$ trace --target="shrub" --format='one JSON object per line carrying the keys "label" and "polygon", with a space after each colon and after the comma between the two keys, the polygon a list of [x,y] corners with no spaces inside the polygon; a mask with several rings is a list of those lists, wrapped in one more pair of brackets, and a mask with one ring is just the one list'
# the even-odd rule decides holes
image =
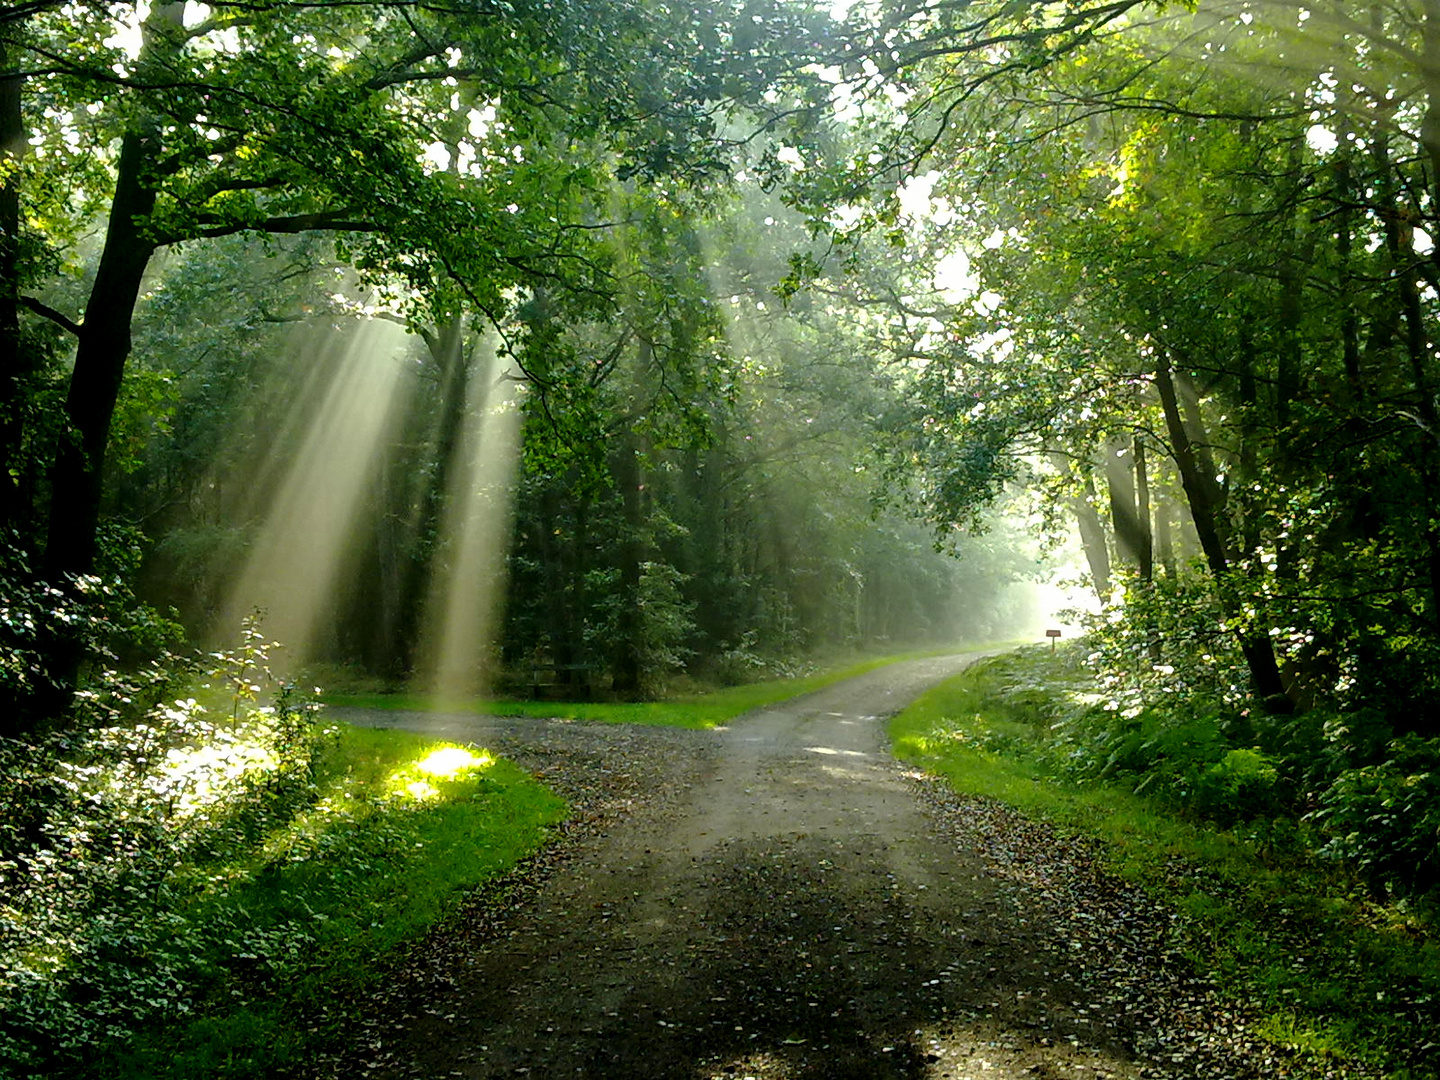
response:
{"label": "shrub", "polygon": [[[123,1041],[129,1030],[191,1011],[213,975],[214,940],[238,929],[216,922],[198,923],[179,918],[177,905],[207,887],[204,865],[253,845],[277,822],[314,796],[312,761],[319,743],[308,706],[283,690],[272,706],[255,703],[265,652],[252,633],[244,650],[210,658],[226,686],[219,716],[191,698],[171,702],[133,717],[79,732],[58,731],[26,741],[0,738],[0,1019],[0,1057],[28,1076],[62,1072],[98,1043]],[[93,690],[99,703],[124,697],[114,685],[102,682]]]}
{"label": "shrub", "polygon": [[0,732],[15,735],[61,719],[57,714],[68,703],[70,671],[57,657],[77,657],[83,684],[73,703],[74,720],[84,726],[113,722],[160,702],[185,667],[169,651],[184,638],[180,625],[138,601],[127,584],[139,559],[139,539],[132,533],[112,527],[103,531],[96,572],[59,585],[38,578],[23,547],[0,536],[0,698],[12,704],[0,720]]}
{"label": "shrub", "polygon": [[1088,661],[1106,695],[1122,709],[1137,708],[1169,696],[1196,697],[1240,708],[1248,695],[1248,678],[1233,626],[1214,580],[1205,574],[1182,574],[1145,583],[1132,579],[1127,584],[1122,601],[1085,618]]}
{"label": "shrub", "polygon": [[1272,816],[1281,810],[1280,775],[1275,763],[1259,750],[1247,748],[1229,749],[1220,760],[1204,766],[1194,784],[1193,807],[1202,814],[1225,824]]}
{"label": "shrub", "polygon": [[[633,653],[639,668],[641,695],[647,697],[657,696],[662,690],[668,676],[683,669],[692,652],[685,644],[694,634],[694,604],[685,600],[681,591],[687,577],[667,563],[646,561],[642,565],[638,594],[628,596],[618,588],[618,574],[615,570],[593,571],[589,577],[588,587],[593,593],[610,592],[599,604],[604,619],[585,630],[587,646],[600,656],[620,645]],[[635,617],[629,631],[622,630],[621,609],[633,605]],[[633,639],[622,642],[622,635],[629,632]]]}
{"label": "shrub", "polygon": [[1319,808],[1309,816],[1330,835],[1321,853],[1347,861],[1359,869],[1377,887],[1420,893],[1440,887],[1440,739],[1425,739],[1412,734],[1390,741],[1385,761],[1343,770],[1319,797]]}

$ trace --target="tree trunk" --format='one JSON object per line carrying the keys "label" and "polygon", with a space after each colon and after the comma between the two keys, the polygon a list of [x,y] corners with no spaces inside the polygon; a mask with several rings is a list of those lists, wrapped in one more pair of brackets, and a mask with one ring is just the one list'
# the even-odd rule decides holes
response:
{"label": "tree trunk", "polygon": [[[546,482],[539,493],[537,510],[539,519],[538,542],[541,572],[544,585],[545,636],[549,643],[549,662],[556,666],[558,676],[577,661],[575,649],[575,624],[579,618],[569,586],[571,576],[568,570],[561,487],[553,482]],[[573,538],[567,544],[573,547]]]}
{"label": "tree trunk", "polygon": [[[106,449],[111,423],[131,345],[131,320],[153,247],[140,229],[153,208],[156,196],[143,175],[150,149],[145,135],[131,133],[122,140],[115,194],[105,243],[82,325],[65,407],[70,428],[62,435],[50,473],[50,502],[44,564],[45,577],[60,588],[73,592],[78,577],[92,573],[96,557]],[[84,646],[71,628],[58,628],[43,644],[46,688],[31,707],[38,716],[57,717],[69,710],[84,661]]]}
{"label": "tree trunk", "polygon": [[[1276,455],[1282,467],[1286,466],[1293,439],[1294,409],[1302,390],[1303,355],[1302,340],[1303,297],[1306,270],[1314,258],[1315,240],[1296,213],[1287,230],[1287,245],[1281,256],[1280,285],[1276,315],[1279,338],[1276,359],[1275,393]],[[1292,146],[1290,168],[1292,175],[1299,174],[1298,143]]]}
{"label": "tree trunk", "polygon": [[[1204,556],[1223,593],[1230,566],[1230,558],[1214,477],[1205,475],[1191,429],[1199,420],[1194,416],[1188,426],[1182,415],[1169,358],[1163,350],[1158,350],[1156,366],[1156,386],[1160,396],[1175,459]],[[1237,631],[1237,638],[1251,676],[1253,692],[1273,711],[1285,711],[1288,704],[1272,645],[1268,635],[1242,625]],[[1238,613],[1232,613],[1231,618],[1239,622]]]}
{"label": "tree trunk", "polygon": [[395,674],[413,673],[423,629],[424,608],[430,591],[443,510],[460,445],[466,410],[471,358],[465,347],[465,327],[463,317],[455,316],[425,335],[426,345],[437,371],[440,392],[434,437],[426,455],[430,468],[421,488],[414,523],[412,549],[407,560],[396,605],[398,630],[393,644]]}
{"label": "tree trunk", "polygon": [[1076,517],[1082,545],[1090,572],[1092,584],[1101,603],[1108,603],[1111,592],[1111,566],[1105,530],[1099,515],[1094,507],[1095,491],[1093,479],[1087,471],[1084,478],[1084,494],[1070,499],[1071,508]]}
{"label": "tree trunk", "polygon": [[[45,558],[46,573],[56,582],[93,570],[109,431],[131,347],[131,327],[141,284],[157,244],[147,228],[158,197],[151,173],[159,149],[158,122],[142,115],[122,138],[105,240],[78,337],[77,350],[65,407],[71,430],[58,449],[51,476],[51,500]],[[166,68],[165,58],[182,48],[184,3],[156,4],[143,23],[143,43],[137,73]]]}
{"label": "tree trunk", "polygon": [[108,434],[131,347],[131,325],[142,281],[155,247],[142,229],[154,207],[156,195],[145,174],[151,148],[149,136],[133,132],[122,139],[115,190],[105,242],[80,333],[66,404],[71,436],[62,439],[52,471],[50,512],[45,566],[54,581],[91,572],[94,564]]}
{"label": "tree trunk", "polygon": [[1152,526],[1151,501],[1146,454],[1143,439],[1137,435],[1132,444],[1134,467],[1137,513],[1140,527],[1138,537],[1139,544],[1137,553],[1140,578],[1145,583],[1153,582],[1154,577],[1155,543]]}
{"label": "tree trunk", "polygon": [[1222,520],[1228,512],[1229,501],[1228,492],[1219,482],[1220,474],[1202,415],[1199,392],[1192,380],[1184,371],[1168,368],[1178,402],[1183,425],[1197,470],[1197,476],[1206,490],[1218,520]]}
{"label": "tree trunk", "polygon": [[1339,302],[1341,309],[1342,357],[1351,409],[1358,410],[1365,403],[1366,391],[1360,363],[1360,320],[1355,300],[1356,284],[1353,264],[1355,183],[1353,173],[1351,133],[1348,116],[1342,113],[1340,118],[1339,145],[1334,169],[1335,183],[1335,198],[1338,209],[1336,217],[1336,249],[1339,279]]}
{"label": "tree trunk", "polygon": [[[1415,464],[1423,500],[1423,535],[1428,591],[1425,615],[1432,628],[1440,628],[1440,529],[1435,525],[1440,508],[1440,485],[1437,481],[1437,440],[1440,436],[1440,414],[1431,385],[1429,356],[1430,343],[1420,296],[1419,275],[1410,223],[1402,223],[1398,205],[1386,205],[1386,239],[1400,293],[1400,305],[1405,327],[1404,343],[1409,363],[1417,419],[1421,427],[1419,456]],[[1421,124],[1420,141],[1430,164],[1431,206],[1440,194],[1440,0],[1424,0],[1423,55],[1420,67],[1428,104]],[[1440,267],[1440,254],[1432,251],[1430,258]]]}
{"label": "tree trunk", "polygon": [[1238,330],[1238,395],[1236,403],[1239,420],[1238,476],[1241,491],[1240,508],[1240,543],[1245,552],[1253,552],[1260,545],[1260,528],[1264,516],[1252,489],[1258,478],[1260,404],[1255,370],[1256,362],[1252,315],[1248,309],[1241,318]]}
{"label": "tree trunk", "polygon": [[[1422,55],[1419,67],[1427,102],[1427,107],[1420,127],[1420,141],[1430,166],[1429,170],[1431,210],[1440,205],[1436,200],[1440,198],[1440,0],[1421,0],[1424,19],[1422,34]],[[1440,252],[1432,251],[1431,257],[1440,268]]]}
{"label": "tree trunk", "polygon": [[19,321],[19,252],[20,206],[18,165],[25,148],[25,131],[21,99],[23,77],[15,73],[15,65],[5,41],[0,40],[0,532],[15,526],[22,516],[21,486],[14,472],[23,439],[23,408],[31,364],[22,349]]}
{"label": "tree trunk", "polygon": [[1399,280],[1406,324],[1405,340],[1417,410],[1422,430],[1419,436],[1420,447],[1415,467],[1419,477],[1424,509],[1423,534],[1428,581],[1426,616],[1432,629],[1440,629],[1440,530],[1436,524],[1440,507],[1440,485],[1437,481],[1437,440],[1440,436],[1440,412],[1437,407],[1429,373],[1429,341],[1420,300],[1416,271],[1412,266],[1402,273]]}
{"label": "tree trunk", "polygon": [[1156,499],[1155,518],[1156,557],[1167,578],[1174,579],[1178,573],[1174,551],[1173,528],[1170,500],[1163,496]]}
{"label": "tree trunk", "polygon": [[[122,138],[105,240],[77,338],[76,352],[65,405],[69,429],[62,434],[50,472],[50,500],[43,566],[46,577],[58,587],[74,590],[76,578],[93,572],[96,559],[106,453],[110,429],[132,343],[131,326],[143,279],[157,244],[147,230],[157,197],[151,171],[158,148],[158,125],[149,117],[140,117]],[[36,707],[45,715],[57,716],[69,709],[84,658],[82,642],[67,630],[45,643],[49,691]],[[177,50],[183,28],[183,3],[154,6],[143,25],[144,40],[137,70],[151,69],[155,53]]]}
{"label": "tree trunk", "polygon": [[[1295,410],[1303,392],[1303,337],[1304,293],[1307,269],[1313,261],[1316,246],[1315,235],[1307,229],[1304,219],[1296,213],[1289,229],[1289,249],[1282,255],[1280,295],[1278,299],[1277,322],[1280,338],[1278,347],[1274,396],[1275,443],[1273,457],[1276,476],[1281,487],[1291,487],[1297,472],[1296,458],[1305,453],[1297,438]],[[1299,578],[1294,539],[1286,533],[1274,537],[1277,577],[1292,581]],[[1292,146],[1292,172],[1299,172],[1298,143]],[[1258,542],[1247,549],[1246,555],[1252,557],[1258,546]],[[1254,496],[1246,491],[1247,502]]]}
{"label": "tree trunk", "polygon": [[[1418,412],[1423,426],[1420,459],[1417,464],[1425,505],[1424,536],[1429,583],[1428,617],[1432,628],[1440,628],[1440,531],[1436,525],[1440,501],[1436,471],[1440,419],[1428,369],[1430,346],[1419,295],[1418,268],[1414,265],[1413,242],[1397,254],[1406,261],[1398,269],[1406,329],[1406,344]],[[1428,105],[1421,126],[1421,142],[1430,163],[1432,213],[1440,193],[1440,0],[1424,0],[1423,54],[1421,68]],[[1429,258],[1440,268],[1440,252],[1432,251]]]}
{"label": "tree trunk", "polygon": [[632,436],[626,434],[612,460],[612,468],[621,499],[623,535],[620,546],[619,571],[619,608],[616,621],[616,636],[612,661],[613,691],[622,699],[638,698],[642,688],[642,666],[641,653],[642,613],[640,606],[644,551],[644,514],[639,451]]}
{"label": "tree trunk", "polygon": [[[574,538],[568,572],[567,596],[571,615],[565,626],[568,653],[571,663],[589,665],[592,659],[586,640],[586,628],[588,620],[588,602],[587,575],[589,571],[590,540],[589,527],[590,495],[587,489],[576,493],[573,498]],[[589,682],[590,675],[584,677]]]}
{"label": "tree trunk", "polygon": [[[1122,440],[1112,439],[1106,443],[1104,450],[1105,472],[1107,484],[1111,522],[1115,538],[1117,556],[1122,561],[1138,568],[1149,560],[1147,550],[1150,546],[1148,522],[1139,509],[1136,479],[1143,466],[1134,460],[1126,461],[1127,452],[1133,454],[1134,442],[1129,447]],[[1148,574],[1142,574],[1148,581]]]}

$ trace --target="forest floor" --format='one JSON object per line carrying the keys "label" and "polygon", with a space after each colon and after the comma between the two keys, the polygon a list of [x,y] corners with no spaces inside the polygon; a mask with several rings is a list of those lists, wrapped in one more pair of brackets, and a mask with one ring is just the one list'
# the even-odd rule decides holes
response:
{"label": "forest floor", "polygon": [[888,752],[885,721],[922,691],[975,658],[957,656],[900,663],[708,731],[333,709],[337,718],[476,742],[520,762],[571,801],[574,812],[559,840],[505,881],[481,892],[431,937],[395,960],[375,997],[347,1005],[345,1045],[317,1064],[315,1076],[664,1078],[668,1080],[947,1078],[951,1079],[1281,1077],[1293,1073],[1282,1052],[1250,1034],[1244,1011],[1223,1002],[1179,953],[1173,916],[1104,874],[1089,848],[994,803],[958,796],[895,762]]}

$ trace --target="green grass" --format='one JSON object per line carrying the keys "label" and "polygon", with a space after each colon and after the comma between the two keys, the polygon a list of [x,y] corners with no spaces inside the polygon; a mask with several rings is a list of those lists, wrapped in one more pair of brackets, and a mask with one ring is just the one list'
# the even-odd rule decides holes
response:
{"label": "green grass", "polygon": [[1435,1034],[1440,1008],[1440,947],[1427,923],[1403,908],[1376,904],[1335,864],[1314,859],[1289,832],[1256,826],[1231,832],[1184,818],[1126,789],[1066,781],[1047,750],[1048,727],[1040,683],[1048,660],[1040,651],[979,665],[929,692],[891,720],[890,733],[895,755],[944,778],[958,791],[995,799],[1065,830],[1097,840],[1113,872],[1173,905],[1186,916],[1187,953],[1235,998],[1260,1004],[1263,1035],[1307,1052],[1317,1078],[1332,1057],[1350,1057],[1379,1065],[1397,1080],[1440,1076],[1440,1040]]}
{"label": "green grass", "polygon": [[872,658],[811,675],[736,686],[705,693],[684,695],[662,701],[617,703],[470,700],[443,701],[415,692],[384,693],[323,693],[323,703],[336,706],[401,711],[434,711],[469,712],[483,715],[573,719],[599,722],[673,726],[694,729],[708,729],[721,726],[752,710],[797,697],[898,661],[962,650],[951,650],[919,652]]}
{"label": "green grass", "polygon": [[[195,987],[198,1002],[192,1016],[142,1032],[129,1047],[92,1061],[97,1073],[119,1077],[235,1077],[285,1074],[303,1060],[318,1025],[296,1020],[330,1013],[332,1024],[346,1021],[335,1005],[376,977],[375,958],[420,935],[451,911],[465,892],[501,873],[535,850],[565,812],[563,802],[515,766],[487,754],[397,731],[340,727],[318,763],[319,800],[267,837],[261,849],[192,869],[212,882],[176,915],[191,924],[229,930],[213,937],[215,952],[193,967],[213,972],[209,985]],[[254,946],[236,961],[236,938]]]}

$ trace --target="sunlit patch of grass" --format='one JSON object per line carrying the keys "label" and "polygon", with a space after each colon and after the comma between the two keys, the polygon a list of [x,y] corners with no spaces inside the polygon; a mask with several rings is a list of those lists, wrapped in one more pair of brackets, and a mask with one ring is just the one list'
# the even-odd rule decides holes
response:
{"label": "sunlit patch of grass", "polygon": [[495,761],[487,752],[456,746],[444,746],[390,774],[388,789],[392,794],[404,793],[417,800],[423,801],[441,797],[445,788],[468,779],[478,772],[493,766]]}
{"label": "sunlit patch of grass", "polygon": [[[270,843],[269,858],[250,875],[251,899],[291,895],[296,884],[336,897],[335,919],[346,917],[346,905],[382,906],[404,899],[386,918],[412,924],[425,923],[443,910],[446,895],[479,882],[533,849],[543,837],[545,827],[563,814],[563,803],[513,765],[476,748],[436,742],[403,732],[342,727],[339,739],[322,757],[317,778],[322,797]],[[416,798],[416,784],[425,785],[424,798]],[[313,908],[315,898],[307,896],[304,904]]]}
{"label": "sunlit patch of grass", "polygon": [[477,769],[484,769],[494,764],[494,758],[486,751],[477,751],[467,748],[455,746],[447,746],[431,752],[417,762],[415,768],[422,773],[442,779],[453,780],[461,774]]}
{"label": "sunlit patch of grass", "polygon": [[[1027,661],[1008,659],[1001,665],[980,665],[932,690],[891,720],[890,732],[895,755],[945,779],[958,791],[997,800],[1098,842],[1112,871],[1178,908],[1185,916],[1187,955],[1239,999],[1257,1004],[1261,1012],[1260,1034],[1314,1058],[1314,1076],[1325,1075],[1325,1061],[1347,1056],[1383,1065],[1396,1077],[1435,1076],[1434,1070],[1414,1069],[1412,1056],[1427,1045],[1432,1061],[1440,1048],[1433,1033],[1440,1010],[1440,945],[1425,921],[1374,902],[1333,864],[1313,861],[1298,841],[1260,840],[1184,818],[1128,789],[1097,783],[1079,784],[1064,778],[1047,746],[1043,678],[1030,671],[1031,701],[1017,703],[1004,691]],[[1051,706],[1073,699],[1074,686],[1055,686]]]}

